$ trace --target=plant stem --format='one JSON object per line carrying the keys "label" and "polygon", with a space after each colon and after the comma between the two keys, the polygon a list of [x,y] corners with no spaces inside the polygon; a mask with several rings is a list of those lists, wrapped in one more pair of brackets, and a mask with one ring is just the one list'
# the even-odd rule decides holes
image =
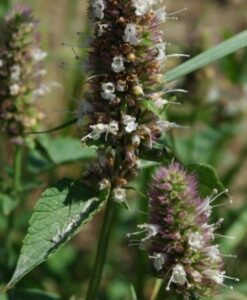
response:
{"label": "plant stem", "polygon": [[163,281],[164,280],[158,279],[156,279],[154,288],[151,296],[151,300],[156,300],[162,285]]}
{"label": "plant stem", "polygon": [[86,300],[95,300],[97,296],[105,262],[110,235],[113,221],[115,208],[115,204],[112,199],[111,194],[108,200],[106,209],[104,219],[99,238],[97,249],[96,257],[89,284]]}
{"label": "plant stem", "polygon": [[18,193],[19,192],[21,185],[22,166],[23,150],[21,146],[16,145],[15,148],[14,159],[13,168],[14,166],[14,171],[13,188],[16,193]]}

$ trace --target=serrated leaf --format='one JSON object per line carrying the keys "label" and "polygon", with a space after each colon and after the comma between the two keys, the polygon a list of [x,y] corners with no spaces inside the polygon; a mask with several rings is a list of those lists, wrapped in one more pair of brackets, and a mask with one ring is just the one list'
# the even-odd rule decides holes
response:
{"label": "serrated leaf", "polygon": [[86,186],[80,182],[76,182],[69,179],[63,179],[52,187],[47,189],[41,196],[35,208],[31,218],[28,233],[25,237],[16,269],[10,281],[7,286],[8,289],[15,285],[19,280],[37,266],[46,260],[51,255],[55,253],[82,228],[82,226],[91,221],[94,215],[100,211],[109,195],[109,190],[101,192],[100,195],[93,189]]}
{"label": "serrated leaf", "polygon": [[191,59],[166,73],[165,78],[166,81],[169,82],[176,80],[181,77],[186,75],[203,67],[230,54],[242,48],[247,47],[247,30],[244,31],[225,41],[210,49]]}
{"label": "serrated leaf", "polygon": [[96,154],[96,149],[93,147],[84,147],[79,139],[70,137],[61,137],[53,139],[47,137],[43,137],[39,139],[40,146],[41,145],[45,151],[52,162],[57,165],[75,161],[80,160],[86,160],[94,158]]}
{"label": "serrated leaf", "polygon": [[9,300],[29,300],[27,299],[36,300],[59,300],[61,299],[59,296],[41,291],[37,290],[16,290],[18,291],[9,292],[8,299]]}
{"label": "serrated leaf", "polygon": [[214,189],[217,189],[219,193],[220,192],[225,190],[224,186],[221,182],[219,178],[215,169],[211,166],[207,164],[204,163],[200,164],[191,164],[186,166],[187,170],[192,172],[196,175],[198,179],[199,191],[202,197],[206,197],[210,195]]}

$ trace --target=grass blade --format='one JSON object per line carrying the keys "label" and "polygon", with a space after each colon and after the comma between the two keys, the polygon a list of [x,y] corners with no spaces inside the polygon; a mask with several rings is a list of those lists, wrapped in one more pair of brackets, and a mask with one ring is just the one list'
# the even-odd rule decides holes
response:
{"label": "grass blade", "polygon": [[206,51],[191,59],[177,67],[167,72],[165,76],[166,81],[169,82],[173,81],[179,78],[199,69],[207,65],[228,55],[242,48],[247,47],[247,30],[242,32],[229,39]]}

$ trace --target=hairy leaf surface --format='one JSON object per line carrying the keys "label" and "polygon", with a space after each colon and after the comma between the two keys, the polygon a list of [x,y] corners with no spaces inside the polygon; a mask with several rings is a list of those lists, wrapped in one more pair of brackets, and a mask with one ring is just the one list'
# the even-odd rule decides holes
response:
{"label": "hairy leaf surface", "polygon": [[73,181],[69,179],[63,179],[52,187],[47,189],[41,196],[36,206],[33,214],[31,218],[28,233],[24,240],[17,266],[13,276],[7,286],[7,290],[14,285],[24,276],[58,250],[80,230],[84,225],[90,221],[93,217],[104,205],[106,200],[109,196],[109,191],[104,191],[99,196],[97,192],[81,183]]}

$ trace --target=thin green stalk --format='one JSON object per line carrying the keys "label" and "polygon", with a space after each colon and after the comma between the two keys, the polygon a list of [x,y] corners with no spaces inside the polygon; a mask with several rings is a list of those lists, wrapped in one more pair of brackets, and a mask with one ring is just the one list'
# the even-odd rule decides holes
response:
{"label": "thin green stalk", "polygon": [[13,187],[14,191],[17,193],[20,191],[21,185],[22,167],[23,151],[23,150],[21,146],[16,145],[15,147],[14,160],[14,170]]}
{"label": "thin green stalk", "polygon": [[111,196],[111,194],[108,200],[106,209],[104,219],[99,238],[97,249],[96,257],[89,284],[86,300],[95,300],[98,294],[99,287],[102,275],[106,257],[109,240],[111,232],[112,225],[114,217],[115,205]]}
{"label": "thin green stalk", "polygon": [[159,279],[156,279],[154,288],[151,296],[151,300],[157,300],[158,295],[160,291],[162,284],[163,284],[163,280]]}

